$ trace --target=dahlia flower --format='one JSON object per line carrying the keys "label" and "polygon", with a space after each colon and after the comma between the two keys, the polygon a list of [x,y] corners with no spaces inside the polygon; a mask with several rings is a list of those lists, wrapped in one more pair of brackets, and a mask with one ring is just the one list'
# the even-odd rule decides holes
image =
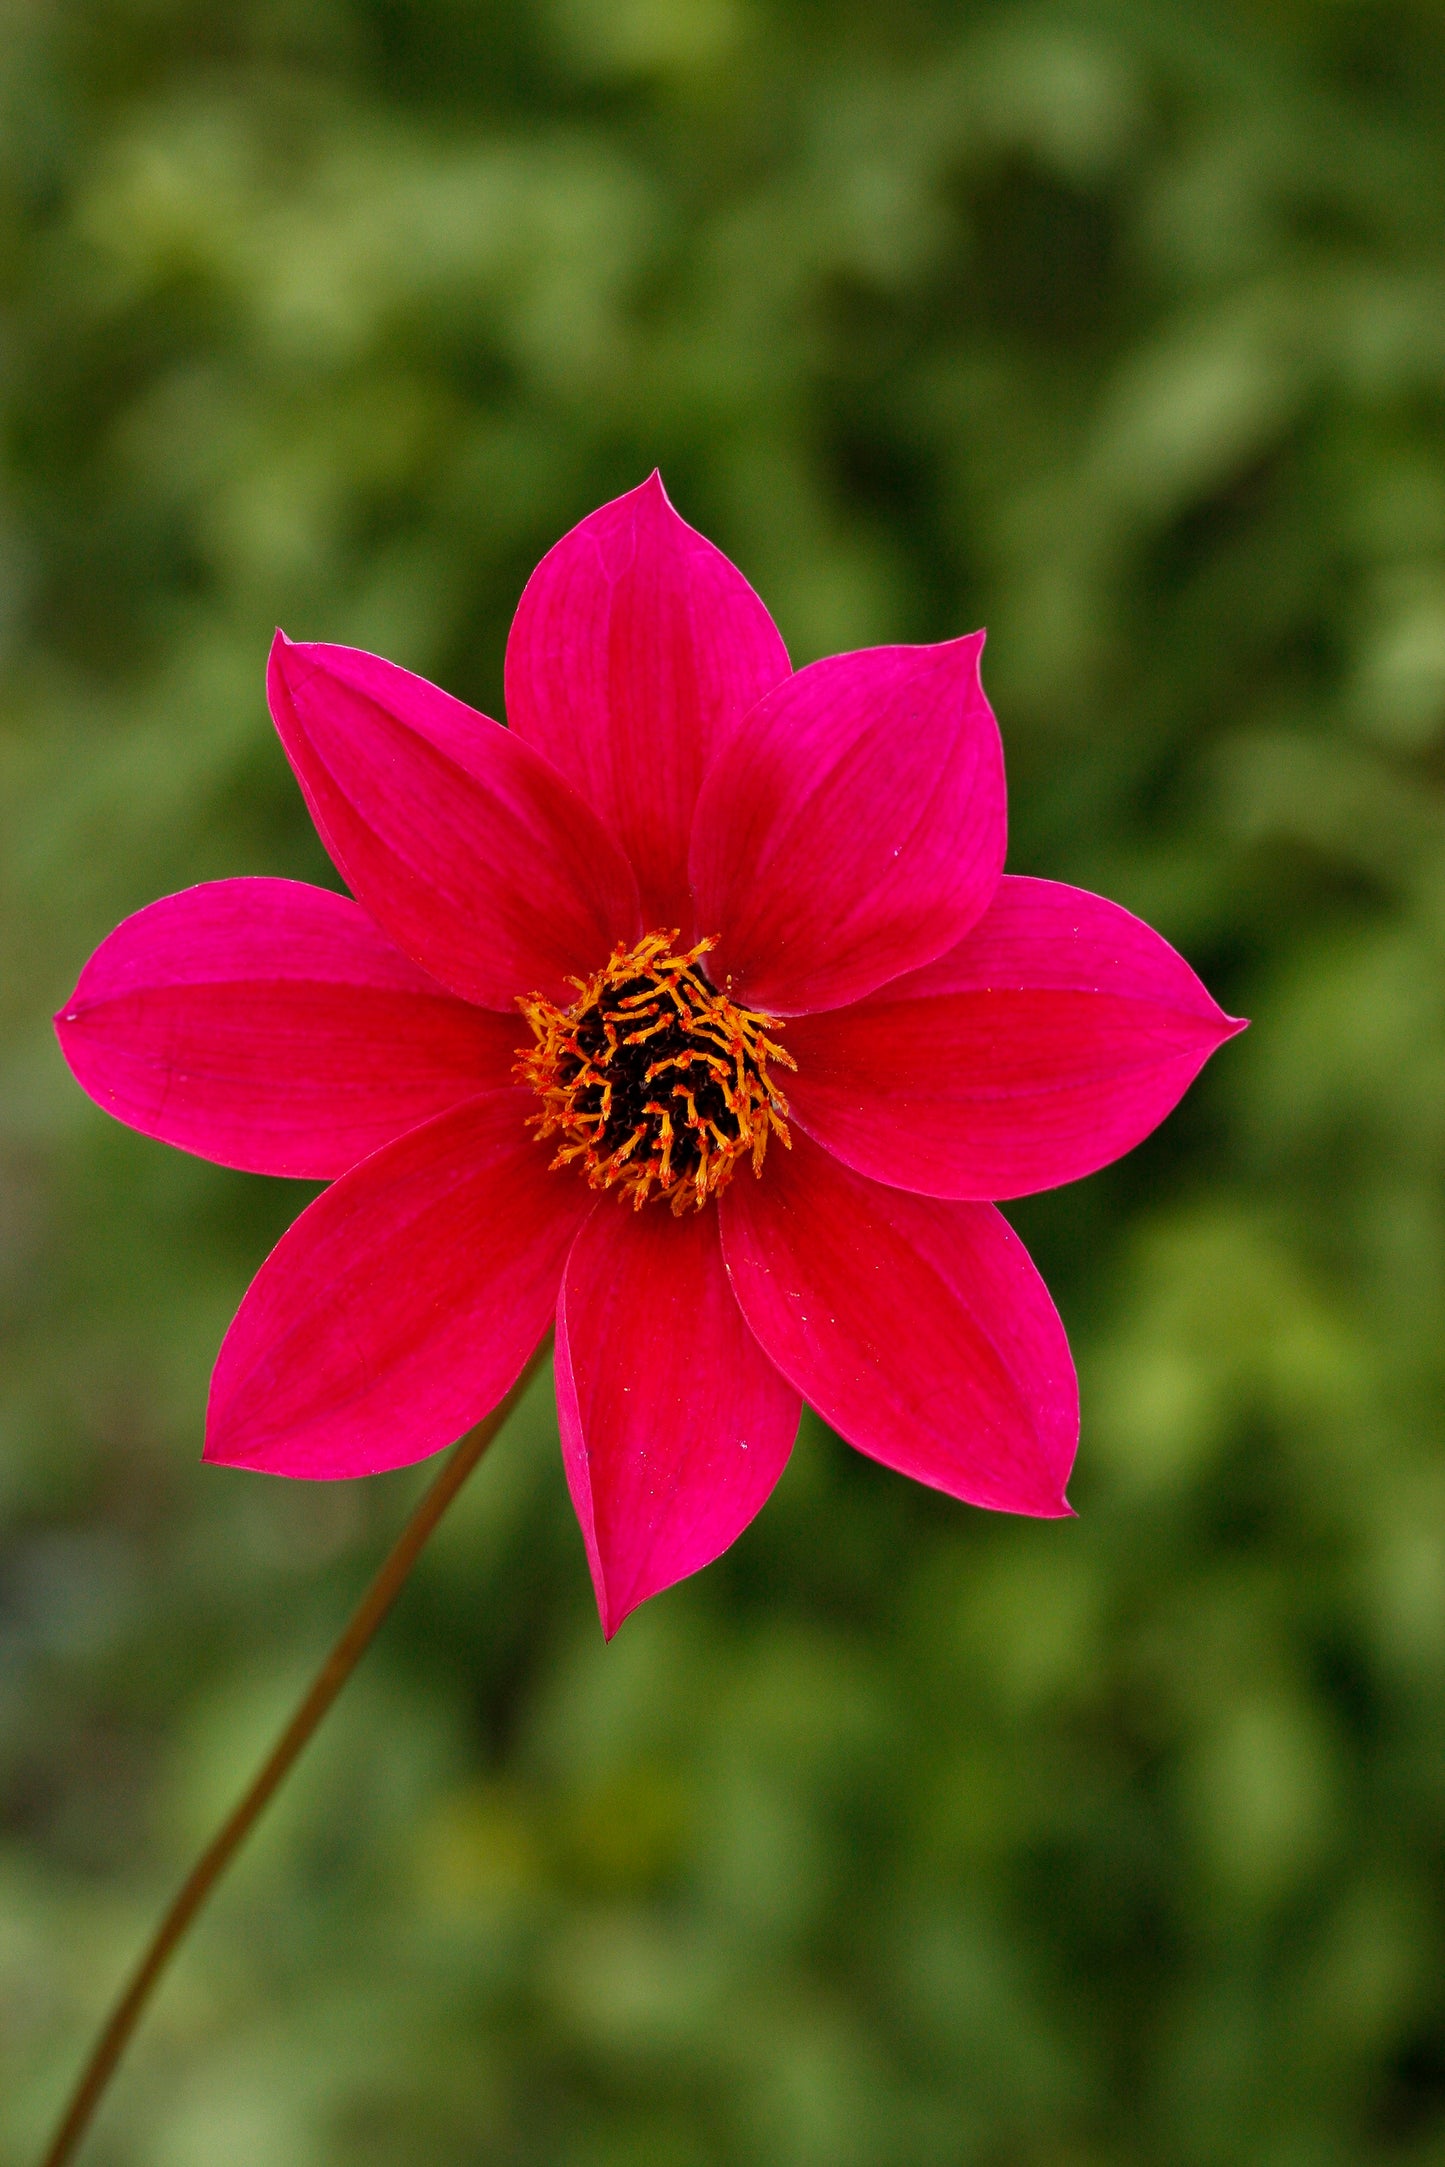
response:
{"label": "dahlia flower", "polygon": [[234,1168],[329,1181],[256,1274],[218,1354],[208,1409],[206,1459],[287,1476],[342,1479],[410,1463],[447,1445],[506,1394],[552,1324],[562,1454],[605,1628],[733,1543],[780,1479],[806,1398],[851,1445],[899,1472],[977,1506],[1060,1516],[1078,1434],[1077,1385],[1061,1319],[997,1201],[1079,1178],[1131,1148],[1169,1112],[1211,1052],[1237,1029],[1171,946],[1121,907],[1065,885],[1006,875],[1002,744],[978,675],[983,636],[841,654],[795,672],[768,612],[734,565],[676,515],[656,477],[585,519],[546,555],[524,591],[506,651],[506,728],[402,668],[356,649],[276,639],[268,669],[271,713],[319,832],[351,896],[270,877],[219,881],[152,903],[103,941],[55,1023],[73,1074],[104,1109],[143,1132]]}

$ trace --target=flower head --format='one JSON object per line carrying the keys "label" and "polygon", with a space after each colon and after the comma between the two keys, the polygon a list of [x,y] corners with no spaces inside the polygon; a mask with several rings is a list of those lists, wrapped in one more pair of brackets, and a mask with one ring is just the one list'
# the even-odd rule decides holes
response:
{"label": "flower head", "polygon": [[1040,1278],[994,1202],[1083,1176],[1131,1148],[1171,1109],[1213,1049],[1237,1029],[1169,945],[1123,909],[1081,890],[1003,875],[1006,806],[1000,738],[978,676],[982,637],[834,656],[795,673],[765,607],[733,566],[675,514],[656,477],[585,519],[548,554],[525,589],[507,648],[507,729],[377,656],[277,637],[268,674],[272,715],[320,833],[354,898],[272,878],[219,881],[149,905],[102,943],[55,1023],[73,1072],[100,1105],[137,1128],[232,1167],[329,1180],[259,1271],[222,1345],[211,1388],[206,1458],[298,1477],[350,1477],[412,1462],[445,1446],[503,1397],[555,1319],[557,1399],[566,1470],[607,1632],[641,1601],[718,1556],[753,1518],[783,1472],[805,1396],[859,1450],[979,1506],[1057,1516],[1078,1437],[1077,1388],[1063,1328]]}

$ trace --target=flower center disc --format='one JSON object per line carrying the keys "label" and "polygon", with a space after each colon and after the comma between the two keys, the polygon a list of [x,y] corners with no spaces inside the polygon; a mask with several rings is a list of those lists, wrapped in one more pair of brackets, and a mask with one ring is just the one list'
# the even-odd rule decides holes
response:
{"label": "flower center disc", "polygon": [[679,934],[658,931],[628,949],[621,946],[591,980],[572,979],[579,996],[565,1011],[538,994],[519,1001],[536,1043],[521,1052],[515,1074],[542,1098],[542,1111],[529,1119],[540,1139],[561,1136],[552,1167],[576,1164],[594,1188],[616,1187],[639,1209],[652,1195],[669,1200],[675,1216],[721,1190],[745,1156],[759,1174],[771,1133],[790,1149],[786,1101],[769,1074],[769,1062],[797,1066],[768,1033],[781,1028],[776,1017],[739,1006],[713,987],[698,966],[716,941],[707,938],[683,954],[672,951]]}

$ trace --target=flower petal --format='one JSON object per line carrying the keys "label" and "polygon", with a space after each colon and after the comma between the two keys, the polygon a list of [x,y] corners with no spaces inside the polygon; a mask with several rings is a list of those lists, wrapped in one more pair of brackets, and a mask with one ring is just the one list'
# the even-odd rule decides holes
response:
{"label": "flower petal", "polygon": [[786,1015],[843,1005],[945,952],[977,921],[993,895],[1003,865],[1006,821],[1002,747],[978,674],[982,633],[939,646],[882,648],[828,658],[798,672],[759,703],[714,762],[699,797],[690,867],[699,928],[721,936],[708,971],[754,1005]]}
{"label": "flower petal", "polygon": [[556,1362],[558,1407],[566,1473],[585,1540],[604,1631],[609,1637],[639,1603],[710,1562],[729,1546],[762,1508],[787,1463],[802,1410],[799,1395],[773,1368],[743,1320],[726,1274],[712,1211],[674,1217],[654,1207],[634,1212],[607,1198],[579,1232],[567,1262],[558,1307]]}
{"label": "flower petal", "polygon": [[358,649],[292,643],[277,633],[267,681],[272,715],[324,843],[363,906],[396,944],[451,990],[486,1007],[511,1008],[517,996],[537,990],[566,998],[566,978],[595,971],[617,941],[633,942],[641,931],[635,883],[623,853],[588,806],[535,749],[421,678]]}
{"label": "flower petal", "polygon": [[721,1198],[723,1250],[740,1306],[767,1355],[841,1435],[863,1452],[906,1475],[976,1505],[1048,1517],[1069,1512],[1063,1491],[1079,1436],[1077,1384],[1062,1323],[1023,1245],[992,1205],[926,1199],[867,1181],[798,1133],[792,1153],[770,1153],[763,1179],[736,1178]]}
{"label": "flower petal", "polygon": [[687,859],[695,801],[709,762],[748,708],[791,670],[785,647],[763,603],[730,561],[675,513],[656,473],[640,487],[596,510],[560,540],[536,568],[521,598],[507,649],[505,685],[509,725],[566,774],[624,844],[637,871],[648,929],[677,927],[692,938]]}
{"label": "flower petal", "polygon": [[1005,875],[982,919],[945,956],[847,1008],[793,1020],[785,1040],[799,1067],[786,1083],[791,1111],[802,1126],[843,1161],[877,1180],[933,1196],[980,1199],[1017,1196],[1080,1178],[1130,1150],[1171,1111],[1213,1050],[1244,1026],[1225,1015],[1181,956],[1153,930],[1115,903],[1061,884]]}
{"label": "flower petal", "polygon": [[108,1113],[149,1135],[229,1166],[267,1174],[329,1180],[394,1138],[478,1092],[507,1085],[522,1029],[519,1019],[459,1002],[391,945],[354,901],[334,893],[279,879],[236,879],[208,884],[159,900],[125,921],[97,948],[55,1024],[63,1052],[79,1083]]}
{"label": "flower petal", "polygon": [[487,1094],[440,1116],[371,1156],[325,1191],[290,1228],[255,1277],[222,1344],[212,1380],[205,1457],[211,1461],[315,1480],[357,1476],[409,1464],[446,1446],[493,1407],[516,1379],[548,1325],[570,1242],[595,1200],[582,1182],[548,1174],[546,1156],[524,1129],[528,1095],[513,1089]]}

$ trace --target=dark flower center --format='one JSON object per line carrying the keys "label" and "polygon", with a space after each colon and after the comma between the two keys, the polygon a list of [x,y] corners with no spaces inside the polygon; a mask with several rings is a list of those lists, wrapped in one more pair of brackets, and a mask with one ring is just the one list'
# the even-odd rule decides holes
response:
{"label": "dark flower center", "polygon": [[797,1066],[770,1034],[781,1028],[776,1017],[742,1007],[714,988],[698,966],[716,942],[706,938],[689,951],[674,953],[675,931],[651,933],[629,950],[619,946],[602,970],[588,980],[572,979],[579,996],[565,1011],[538,994],[519,1001],[535,1042],[519,1053],[516,1076],[538,1092],[543,1109],[529,1120],[540,1138],[561,1137],[552,1167],[575,1164],[594,1188],[617,1187],[638,1209],[652,1196],[669,1200],[674,1215],[702,1205],[727,1184],[739,1162],[749,1156],[758,1174],[772,1133],[790,1149],[786,1100],[769,1075],[769,1063]]}

